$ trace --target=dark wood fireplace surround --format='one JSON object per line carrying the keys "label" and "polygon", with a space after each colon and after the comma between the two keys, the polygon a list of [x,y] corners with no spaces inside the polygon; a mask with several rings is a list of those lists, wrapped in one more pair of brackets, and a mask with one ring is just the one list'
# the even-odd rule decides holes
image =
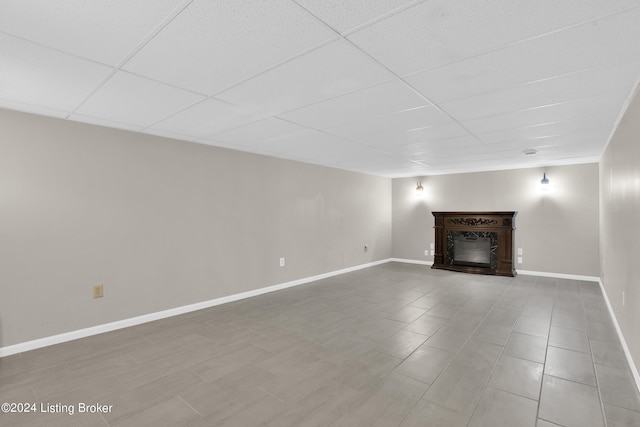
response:
{"label": "dark wood fireplace surround", "polygon": [[[432,212],[435,223],[435,254],[432,268],[479,274],[488,274],[513,277],[517,274],[514,268],[513,251],[514,243],[515,217],[518,212]],[[451,263],[452,254],[448,254],[448,232],[462,232],[476,232],[495,233],[496,238],[495,259],[495,267],[489,267],[462,265]]]}

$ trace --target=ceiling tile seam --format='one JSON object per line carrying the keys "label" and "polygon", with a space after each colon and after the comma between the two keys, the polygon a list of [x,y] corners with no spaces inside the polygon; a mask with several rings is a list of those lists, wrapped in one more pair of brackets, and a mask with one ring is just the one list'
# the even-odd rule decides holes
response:
{"label": "ceiling tile seam", "polygon": [[[207,100],[212,100],[245,109],[250,108],[245,106],[231,103],[217,97],[224,92],[255,78],[285,64],[323,47],[340,39],[338,38],[331,38],[316,45],[311,48],[293,56],[284,61],[269,67],[251,76],[233,84],[211,95],[204,94],[166,83],[166,82],[155,80],[139,74],[131,73],[135,75],[144,78],[179,89],[186,90],[192,93],[204,96],[206,98],[170,114],[147,126],[143,130],[151,128],[159,123],[172,117],[198,104]],[[210,138],[219,133],[224,132],[245,126],[246,124],[234,126],[217,132],[204,138]],[[270,115],[268,112],[258,108],[251,107],[252,112]],[[121,71],[130,73],[131,72],[124,70]],[[280,119],[282,117],[272,116]]]}
{"label": "ceiling tile seam", "polygon": [[[624,64],[640,61],[640,55],[623,60],[610,62],[580,69],[543,78],[532,80],[508,86],[501,87],[496,90],[490,90],[473,94],[473,95],[447,100],[442,103],[446,104],[465,100],[477,97],[522,87],[556,79],[570,76],[582,73]],[[559,104],[568,101],[564,101],[556,104]],[[539,107],[530,107],[534,109]]]}
{"label": "ceiling tile seam", "polygon": [[500,132],[523,129],[530,129],[538,127],[553,125],[557,124],[568,123],[586,119],[591,118],[605,117],[613,114],[617,114],[619,111],[610,111],[612,112],[585,115],[565,120],[550,121],[542,123],[538,123],[531,125],[511,127],[492,131],[475,132],[478,136]]}
{"label": "ceiling tile seam", "polygon": [[72,53],[66,51],[59,48],[54,47],[26,38],[16,35],[0,30],[0,34],[19,40],[44,49],[62,54],[66,56],[78,59],[95,64],[110,68],[114,68],[114,66],[89,58]]}
{"label": "ceiling tile seam", "polygon": [[402,75],[402,77],[410,77],[425,72],[432,71],[482,56],[531,41],[542,38],[568,30],[576,28],[584,25],[588,25],[600,20],[605,19],[628,12],[632,10],[640,8],[640,5],[628,8],[607,14],[601,15],[595,18],[592,18],[576,23],[557,29],[552,30],[533,36],[488,49],[487,50],[452,61],[431,67],[410,72]]}
{"label": "ceiling tile seam", "polygon": [[344,36],[350,35],[356,32],[373,25],[388,18],[404,11],[410,9],[428,0],[416,0],[410,1],[403,5],[384,13],[383,14],[357,25],[340,33],[339,31],[307,9],[301,4],[297,0],[293,0],[296,4],[306,12],[323,22],[334,31]]}
{"label": "ceiling tile seam", "polygon": [[328,45],[339,40],[339,37],[333,37],[318,43],[309,48],[275,64],[273,64],[264,69],[230,85],[209,95],[210,98],[214,98],[219,95],[223,94],[223,93],[271,71],[296,60],[304,56],[320,49],[327,45]]}
{"label": "ceiling tile seam", "polygon": [[330,26],[317,16],[308,10],[306,11],[328,29],[338,35],[338,37],[342,39],[364,55],[371,61],[384,69],[389,73],[395,77],[410,90],[423,99],[460,126],[468,135],[477,140],[480,144],[485,144],[476,138],[474,134],[452,115],[446,111],[428,97],[423,94],[398,74],[360,47],[346,37],[342,36],[337,30]]}
{"label": "ceiling tile seam", "polygon": [[[133,48],[113,69],[111,73],[97,85],[91,93],[73,109],[71,114],[74,114],[80,108],[94,95],[128,62],[145,46],[155,37],[193,2],[193,0],[185,0],[169,14],[144,37]],[[70,115],[66,117],[68,119]]]}
{"label": "ceiling tile seam", "polygon": [[[368,90],[382,85],[390,83],[397,80],[397,79],[394,75],[393,78],[381,82],[377,82],[373,83],[351,90],[335,95],[330,96],[326,98],[306,104],[300,105],[285,111],[280,112],[275,116],[281,118],[280,116],[291,113],[295,111],[307,108],[316,105],[342,97],[352,95],[362,91]],[[348,123],[356,123],[361,120],[356,120],[358,121]]]}
{"label": "ceiling tile seam", "polygon": [[[4,98],[0,97],[0,104],[4,101],[16,105],[24,106],[25,109],[19,111],[25,112],[31,114],[37,114],[35,113],[31,113],[32,109],[39,108],[44,110],[48,110],[60,113],[61,116],[64,116],[70,112],[68,111],[59,109],[54,107],[50,107],[34,104],[28,103],[23,101],[15,100],[8,98]],[[8,109],[10,110],[15,108],[4,107],[0,105],[0,108]],[[25,108],[31,108],[28,110]]]}
{"label": "ceiling tile seam", "polygon": [[613,91],[611,92],[607,92],[600,94],[573,98],[569,100],[556,103],[546,104],[526,108],[522,109],[513,109],[498,113],[485,115],[486,116],[479,116],[463,120],[463,122],[468,122],[500,116],[511,113],[516,113],[538,109],[559,105],[568,104],[578,101],[583,101],[603,96],[622,93],[626,93],[628,91]]}
{"label": "ceiling tile seam", "polygon": [[[136,128],[133,132],[141,132],[144,126],[135,123],[125,122],[119,120],[107,119],[103,117],[99,117],[87,114],[72,113],[68,116],[70,117],[74,115],[81,117],[85,117],[91,119],[118,124],[125,126],[130,126]],[[118,129],[123,129],[119,127],[115,127]],[[68,118],[72,121],[73,119]]]}

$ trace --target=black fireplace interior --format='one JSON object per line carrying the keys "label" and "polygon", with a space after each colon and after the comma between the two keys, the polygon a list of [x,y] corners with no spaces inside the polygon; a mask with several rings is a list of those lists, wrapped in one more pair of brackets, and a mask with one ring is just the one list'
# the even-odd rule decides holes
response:
{"label": "black fireplace interior", "polygon": [[449,247],[447,252],[448,256],[448,263],[451,265],[462,265],[478,267],[495,268],[497,261],[496,255],[497,241],[497,235],[493,232],[478,232],[456,231],[449,231],[447,234],[447,242]]}

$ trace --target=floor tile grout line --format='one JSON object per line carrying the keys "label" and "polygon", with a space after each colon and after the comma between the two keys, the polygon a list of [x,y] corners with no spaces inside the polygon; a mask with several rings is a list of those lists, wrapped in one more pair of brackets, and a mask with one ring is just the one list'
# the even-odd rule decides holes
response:
{"label": "floor tile grout line", "polygon": [[608,426],[607,418],[605,412],[604,403],[602,395],[598,373],[596,367],[595,359],[593,354],[593,350],[590,338],[591,333],[588,320],[586,317],[586,308],[584,304],[583,292],[582,291],[582,286],[580,286],[580,295],[581,303],[585,319],[587,331],[587,341],[589,348],[590,357],[591,359],[593,372],[596,384],[596,388],[598,395],[602,418],[604,427]]}
{"label": "floor tile grout line", "polygon": [[[460,348],[453,356],[446,366],[444,367],[425,391],[420,399],[423,399],[425,395],[431,387],[450,366],[462,350],[472,338],[480,326],[498,304],[508,289],[506,286],[503,291],[496,301],[486,313],[467,339]],[[481,399],[478,399],[469,417],[467,425],[470,423],[473,416]],[[493,374],[493,371],[489,376],[487,383],[483,387],[480,396],[483,396],[486,389],[487,388]],[[498,359],[503,355],[505,345],[503,348]],[[511,334],[515,325],[513,325],[509,335]],[[446,323],[441,326],[444,327]],[[424,399],[430,402],[428,399]],[[453,412],[460,413],[455,411]]]}
{"label": "floor tile grout line", "polygon": [[[540,417],[540,410],[542,398],[542,392],[544,381],[544,374],[546,366],[547,360],[549,343],[553,316],[553,310],[555,306],[558,293],[558,282],[556,278],[555,285],[553,295],[551,310],[551,314],[549,318],[549,325],[547,331],[545,349],[544,361],[542,365],[542,371],[540,379],[540,384],[537,402],[536,409],[536,416],[535,423],[537,426],[537,421]],[[535,288],[535,283],[539,280],[534,281],[534,286]]]}

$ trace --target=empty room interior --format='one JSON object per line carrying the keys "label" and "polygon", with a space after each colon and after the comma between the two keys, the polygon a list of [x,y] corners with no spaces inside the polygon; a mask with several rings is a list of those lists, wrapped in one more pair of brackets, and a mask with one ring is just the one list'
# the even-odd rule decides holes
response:
{"label": "empty room interior", "polygon": [[3,0],[0,7],[0,426],[262,426],[640,427],[640,237],[640,0],[537,1],[353,0],[189,0],[87,1]]}

